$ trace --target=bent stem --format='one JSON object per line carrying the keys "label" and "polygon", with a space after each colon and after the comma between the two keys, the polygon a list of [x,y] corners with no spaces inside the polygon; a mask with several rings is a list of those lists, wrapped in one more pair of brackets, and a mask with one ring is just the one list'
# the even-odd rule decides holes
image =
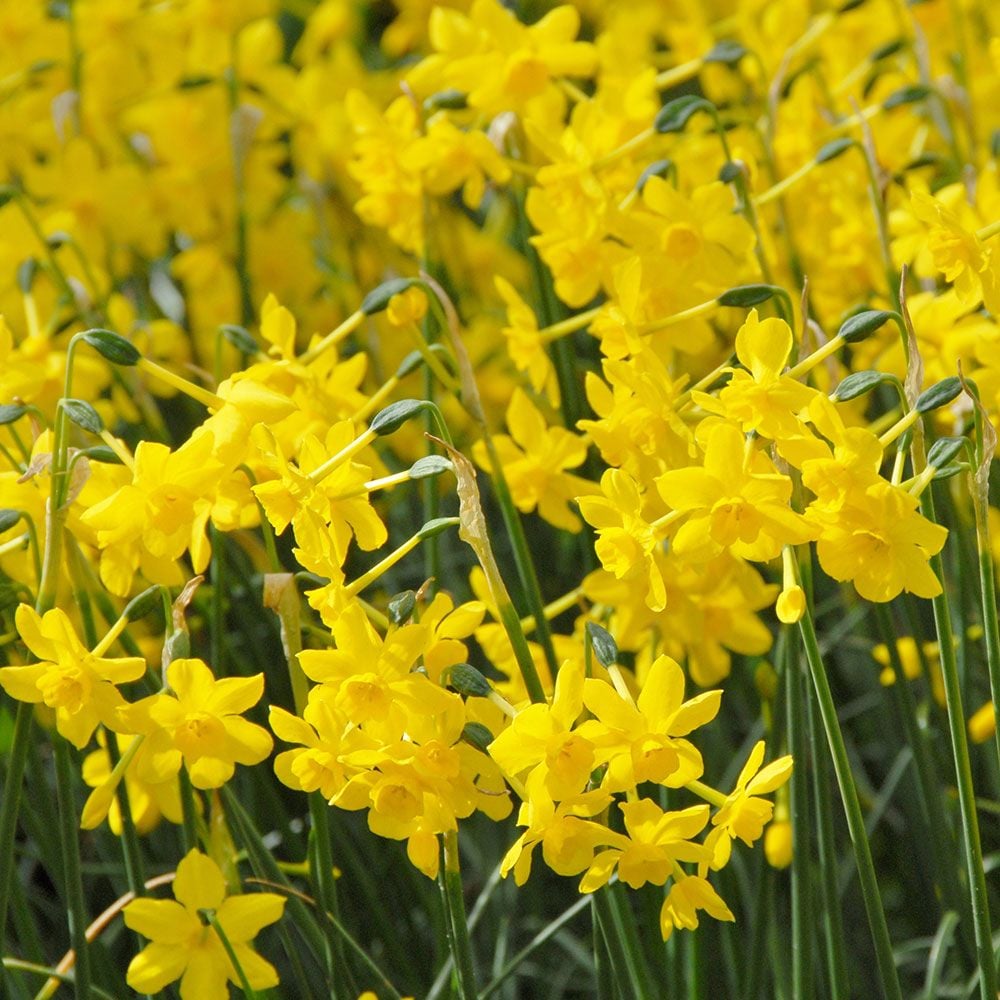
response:
{"label": "bent stem", "polygon": [[799,624],[807,660],[843,803],[859,875],[861,889],[874,944],[883,993],[887,1000],[903,1000],[885,916],[862,812],[843,736],[819,647],[809,603]]}

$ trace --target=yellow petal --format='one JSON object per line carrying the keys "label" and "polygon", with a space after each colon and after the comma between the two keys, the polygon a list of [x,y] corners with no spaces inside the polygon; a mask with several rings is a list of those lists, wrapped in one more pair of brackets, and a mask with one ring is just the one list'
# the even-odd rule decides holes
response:
{"label": "yellow petal", "polygon": [[[126,926],[154,942],[170,945],[181,944],[200,931],[200,921],[180,903],[173,900],[156,900],[149,898],[139,898],[129,903],[124,909],[123,913]],[[179,974],[171,978],[177,978]]]}
{"label": "yellow petal", "polygon": [[174,894],[178,901],[191,910],[218,908],[224,900],[226,892],[225,880],[219,868],[213,860],[196,849],[192,849],[179,864],[173,886]]}
{"label": "yellow petal", "polygon": [[282,915],[286,900],[282,895],[264,892],[233,896],[226,899],[218,910],[216,916],[230,942],[234,944],[251,941],[262,928],[278,921]]}
{"label": "yellow petal", "polygon": [[184,973],[188,963],[188,951],[173,944],[165,944],[154,942],[145,948],[133,958],[128,967],[126,977],[128,985],[141,994],[157,994],[167,985],[181,977]]}

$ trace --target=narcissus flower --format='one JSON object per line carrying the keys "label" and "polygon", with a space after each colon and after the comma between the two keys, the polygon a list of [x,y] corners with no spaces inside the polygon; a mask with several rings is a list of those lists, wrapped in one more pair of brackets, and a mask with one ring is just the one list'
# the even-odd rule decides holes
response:
{"label": "narcissus flower", "polygon": [[706,845],[715,853],[710,866],[717,870],[728,862],[734,837],[751,846],[760,838],[767,823],[771,820],[775,805],[761,796],[774,791],[785,783],[791,775],[793,764],[791,756],[781,757],[762,768],[765,751],[765,742],[759,741],[754,747],[736,782],[733,790],[711,820],[715,828],[706,840]]}
{"label": "narcissus flower", "polygon": [[[242,975],[253,990],[263,990],[279,985],[278,971],[252,948],[250,943],[262,928],[280,919],[286,898],[272,892],[227,896],[225,879],[217,864],[195,848],[179,863],[173,885],[174,900],[135,899],[124,908],[125,925],[151,941],[130,963],[126,974],[128,985],[140,993],[154,994],[179,979],[181,1000],[224,1000],[229,997],[228,982],[240,987]],[[239,970],[234,965],[220,936],[220,930],[231,948]]]}
{"label": "narcissus flower", "polygon": [[697,911],[703,910],[715,919],[730,922],[736,919],[720,896],[706,879],[698,876],[688,876],[675,881],[661,909],[660,922],[661,935],[665,941],[669,939],[674,929],[696,929],[699,925]]}
{"label": "narcissus flower", "polygon": [[236,764],[251,765],[259,763],[271,752],[273,741],[265,729],[242,718],[241,714],[258,702],[264,691],[264,674],[247,677],[232,677],[216,680],[207,665],[199,659],[176,659],[169,665],[167,678],[172,694],[157,694],[136,703],[122,712],[123,721],[134,731],[146,737],[137,757],[136,765],[143,780],[155,782],[165,780],[177,774],[182,764],[186,765],[193,786],[204,789],[221,787],[233,774]]}
{"label": "narcissus flower", "polygon": [[628,836],[613,833],[612,848],[598,853],[581,883],[581,892],[591,892],[606,884],[616,866],[621,880],[634,889],[646,884],[663,885],[674,873],[674,866],[679,862],[700,862],[709,856],[706,848],[692,840],[704,829],[709,817],[709,807],[705,805],[694,806],[680,811],[664,811],[650,799],[641,799],[620,804]]}
{"label": "narcissus flower", "polygon": [[703,468],[695,467],[665,472],[657,481],[658,492],[674,510],[689,512],[689,517],[677,532],[671,544],[675,552],[694,558],[707,558],[725,549],[740,557],[756,561],[765,561],[777,555],[784,544],[798,544],[815,538],[816,531],[804,518],[790,508],[792,481],[778,472],[766,455],[753,449],[736,426],[722,422],[713,428],[707,440]]}
{"label": "narcissus flower", "polygon": [[[596,490],[592,483],[567,471],[582,464],[586,459],[587,445],[584,439],[559,426],[550,427],[541,413],[522,389],[516,388],[507,411],[507,424],[511,435],[495,435],[494,443],[505,472],[514,502],[521,511],[529,512],[537,508],[540,516],[556,527],[575,532],[580,530],[580,520],[568,506],[570,500]],[[484,469],[490,468],[486,445],[478,441],[473,451],[476,462]]]}
{"label": "narcissus flower", "polygon": [[941,593],[941,585],[929,564],[929,559],[943,548],[948,533],[947,529],[924,518],[919,512],[917,498],[888,482],[881,481],[851,498],[834,522],[825,525],[817,545],[817,554],[824,571],[836,580],[851,580],[859,594],[867,600],[882,602],[891,600],[904,590],[920,597],[931,598]]}
{"label": "narcissus flower", "polygon": [[612,792],[628,791],[646,780],[677,788],[702,775],[703,757],[690,741],[683,738],[715,717],[719,710],[722,692],[718,690],[708,691],[684,702],[685,677],[679,665],[669,657],[660,655],[650,668],[636,705],[625,699],[605,681],[591,677],[584,681],[583,702],[596,718],[579,726],[580,734],[588,738],[597,749],[597,762],[609,764],[602,786]]}
{"label": "narcissus flower", "polygon": [[105,658],[90,652],[80,641],[66,613],[59,609],[53,609],[40,616],[28,605],[20,604],[15,614],[15,624],[24,644],[42,661],[29,665],[0,668],[0,684],[9,695],[19,701],[44,704],[55,710],[57,731],[78,748],[85,747],[99,723],[116,730],[123,729],[118,714],[125,702],[115,685],[139,678],[145,672],[146,662],[140,657]]}

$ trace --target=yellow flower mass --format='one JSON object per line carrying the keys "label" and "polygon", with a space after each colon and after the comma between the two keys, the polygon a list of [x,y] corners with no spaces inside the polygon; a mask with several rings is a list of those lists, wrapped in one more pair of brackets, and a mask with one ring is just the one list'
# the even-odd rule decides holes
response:
{"label": "yellow flower mass", "polygon": [[633,0],[72,0],[0,0],[0,997],[122,995],[353,997],[581,996],[996,997],[1000,772],[997,490],[991,474],[1000,422],[1000,6],[980,0]]}

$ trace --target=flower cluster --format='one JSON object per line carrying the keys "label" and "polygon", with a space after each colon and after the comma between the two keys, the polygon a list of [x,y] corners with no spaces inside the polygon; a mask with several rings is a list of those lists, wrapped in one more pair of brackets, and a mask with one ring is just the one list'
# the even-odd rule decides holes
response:
{"label": "flower cluster", "polygon": [[[275,801],[309,801],[313,837],[307,865],[321,932],[333,897],[322,818],[328,806],[357,813],[448,893],[461,825],[476,814],[518,826],[498,867],[523,886],[537,857],[600,901],[609,883],[660,888],[660,935],[736,916],[717,888],[737,840],[784,868],[807,807],[789,808],[802,777],[802,697],[817,699],[863,874],[860,815],[814,630],[819,596],[880,623],[882,682],[917,736],[923,721],[908,680],[925,679],[930,714],[947,712],[952,740],[965,740],[963,695],[984,705],[967,725],[977,743],[993,736],[1000,683],[989,472],[1000,416],[1000,13],[978,3],[592,3],[396,0],[395,4],[83,0],[0,5],[0,687],[21,707],[1,827],[0,882],[10,871],[22,774],[35,717],[76,752],[90,796],[74,823],[120,836],[139,893],[138,839],[166,819],[184,843],[171,902],[138,897],[124,908],[126,925],[150,940],[128,966],[128,985],[151,994],[180,978],[183,998],[273,987],[279,973],[249,946],[258,930],[282,917],[283,896],[236,893],[235,840],[259,868],[253,824],[225,795],[240,781],[278,782]],[[983,605],[953,638],[948,603],[968,613],[973,586],[950,594],[941,556],[952,529],[965,566],[975,537]],[[961,807],[974,810],[968,749],[954,744]],[[936,638],[921,634],[914,599],[935,600]],[[705,762],[729,761],[728,791],[708,781]],[[927,806],[935,760],[914,748]],[[979,834],[963,815],[964,855],[974,868]],[[892,636],[892,607],[904,608],[911,636]],[[935,514],[935,491],[950,490],[947,514]],[[457,935],[454,893],[445,924]],[[802,662],[814,687],[798,690]]]}

